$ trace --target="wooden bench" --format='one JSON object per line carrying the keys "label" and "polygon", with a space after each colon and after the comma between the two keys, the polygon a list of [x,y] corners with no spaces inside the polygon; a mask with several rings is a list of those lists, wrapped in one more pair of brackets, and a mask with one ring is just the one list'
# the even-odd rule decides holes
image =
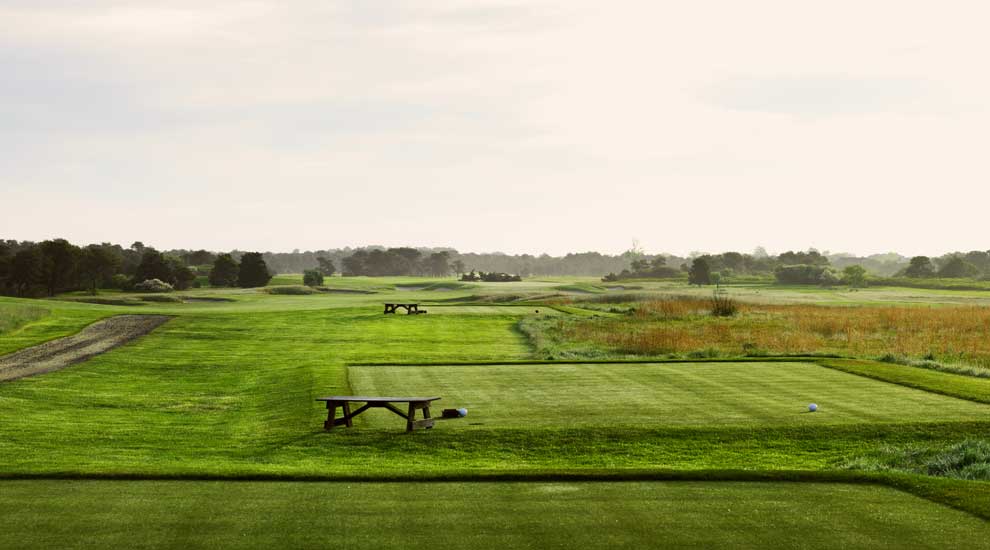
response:
{"label": "wooden bench", "polygon": [[419,303],[385,303],[384,314],[395,314],[398,308],[404,308],[408,314],[412,315],[419,314],[426,314],[427,310],[419,310]]}
{"label": "wooden bench", "polygon": [[[352,428],[352,418],[371,408],[385,408],[406,419],[406,431],[410,432],[416,429],[431,429],[434,424],[429,407],[431,402],[441,399],[440,397],[378,397],[356,396],[331,396],[318,398],[317,401],[325,401],[328,412],[327,419],[324,423],[324,430],[332,430],[334,426],[341,425]],[[366,404],[351,412],[350,404],[355,402],[362,402]],[[405,413],[394,405],[394,403],[407,403],[407,409]],[[422,410],[423,419],[415,420],[416,410]],[[343,417],[336,419],[336,411],[338,407],[342,409]]]}

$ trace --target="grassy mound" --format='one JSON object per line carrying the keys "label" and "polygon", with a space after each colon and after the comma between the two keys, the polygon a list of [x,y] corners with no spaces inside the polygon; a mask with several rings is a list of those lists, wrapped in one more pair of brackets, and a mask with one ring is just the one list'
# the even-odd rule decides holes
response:
{"label": "grassy mound", "polygon": [[311,287],[300,285],[287,285],[283,286],[272,286],[264,288],[264,292],[274,295],[310,295],[318,293],[319,291]]}
{"label": "grassy mound", "polygon": [[139,300],[144,302],[165,303],[182,303],[183,299],[181,297],[172,295],[164,294],[155,294],[153,295],[147,295],[139,297]]}
{"label": "grassy mound", "polygon": [[603,286],[596,285],[585,283],[577,283],[575,284],[563,285],[552,287],[556,290],[566,292],[581,293],[595,294],[607,292],[607,289]]}
{"label": "grassy mound", "polygon": [[396,284],[394,289],[402,291],[447,291],[462,290],[475,287],[477,285],[453,281],[441,281],[443,282],[423,283],[412,283]]}
{"label": "grassy mound", "polygon": [[95,297],[74,299],[73,301],[84,303],[100,305],[121,306],[137,306],[144,305],[144,302],[151,302],[158,296],[152,295],[144,298],[153,298],[148,300],[141,300],[131,297]]}

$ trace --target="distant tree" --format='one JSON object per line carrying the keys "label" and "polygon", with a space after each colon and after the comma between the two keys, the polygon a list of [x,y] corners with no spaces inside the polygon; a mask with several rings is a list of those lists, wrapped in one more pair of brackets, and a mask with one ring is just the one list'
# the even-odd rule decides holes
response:
{"label": "distant tree", "polygon": [[451,268],[458,277],[464,273],[466,268],[463,260],[458,259],[451,262]]}
{"label": "distant tree", "polygon": [[866,271],[861,265],[851,265],[843,268],[843,274],[842,281],[849,286],[853,288],[861,288],[866,286]]}
{"label": "distant tree", "polygon": [[787,266],[790,265],[829,265],[829,259],[825,256],[821,255],[818,251],[812,249],[806,252],[798,252],[790,251],[782,253],[778,257],[779,264]]}
{"label": "distant tree", "polygon": [[12,286],[9,281],[10,271],[13,254],[13,248],[1,240],[0,241],[0,293],[6,291],[8,287]]}
{"label": "distant tree", "polygon": [[342,260],[343,268],[343,275],[348,276],[353,276],[366,275],[367,273],[366,262],[370,254],[365,250],[359,250]]}
{"label": "distant tree", "polygon": [[14,287],[17,295],[24,296],[30,291],[31,287],[40,281],[42,274],[42,257],[40,251],[37,247],[30,247],[19,251],[14,255],[10,263],[9,280]]}
{"label": "distant tree", "polygon": [[917,256],[911,258],[908,266],[904,271],[904,275],[911,278],[922,278],[933,277],[935,273],[935,270],[930,258],[925,256]]}
{"label": "distant tree", "polygon": [[321,274],[328,277],[332,277],[336,271],[336,267],[331,259],[324,257],[317,257],[317,261],[319,265],[318,270]]}
{"label": "distant tree", "polygon": [[740,272],[745,271],[746,265],[746,258],[743,254],[736,252],[723,252],[721,255],[723,269],[730,269],[734,272]]}
{"label": "distant tree", "polygon": [[100,286],[111,279],[121,264],[122,260],[121,256],[108,244],[99,245],[93,244],[83,248],[80,257],[79,266],[80,274],[94,296]]}
{"label": "distant tree", "polygon": [[825,268],[818,277],[818,281],[820,285],[827,288],[831,288],[840,282],[840,279],[836,273],[830,268]]}
{"label": "distant tree", "polygon": [[424,261],[428,272],[431,276],[438,277],[446,276],[450,272],[449,259],[449,253],[445,251],[433,253]]}
{"label": "distant tree", "polygon": [[165,259],[171,274],[171,280],[167,281],[177,290],[189,289],[196,277],[196,273],[186,265],[184,261],[176,257],[170,256]]}
{"label": "distant tree", "polygon": [[990,272],[990,253],[983,251],[971,251],[966,253],[963,257],[965,261],[975,266],[980,272],[985,274]]}
{"label": "distant tree", "polygon": [[113,288],[119,289],[124,291],[128,291],[132,289],[134,284],[132,280],[126,275],[122,273],[117,273],[111,277],[110,286]]}
{"label": "distant tree", "polygon": [[408,275],[419,274],[424,270],[421,264],[422,253],[417,249],[409,247],[389,248],[386,253],[389,259],[387,263],[390,266],[385,275]]}
{"label": "distant tree", "polygon": [[255,252],[247,252],[242,255],[240,265],[238,276],[238,286],[245,288],[263,287],[270,281],[271,277],[266,264],[261,253]]}
{"label": "distant tree", "polygon": [[81,250],[64,239],[56,239],[42,242],[39,246],[42,260],[42,279],[49,297],[53,296],[58,292],[69,288],[77,274],[77,263]]}
{"label": "distant tree", "polygon": [[211,264],[215,259],[215,255],[207,250],[200,250],[189,252],[183,255],[183,259],[187,266],[201,266]]}
{"label": "distant tree", "polygon": [[149,280],[157,279],[171,284],[174,279],[174,275],[170,265],[162,253],[152,248],[143,248],[141,260],[136,269],[132,280],[137,283]]}
{"label": "distant tree", "polygon": [[634,273],[644,273],[650,270],[650,261],[644,258],[638,258],[630,261],[630,270]]}
{"label": "distant tree", "polygon": [[774,271],[774,275],[778,283],[787,284],[823,284],[823,274],[829,269],[824,266],[818,265],[799,264],[797,265],[790,265],[778,266]]}
{"label": "distant tree", "polygon": [[213,266],[208,276],[209,284],[214,287],[230,287],[237,286],[238,281],[239,267],[238,263],[234,260],[230,254],[220,254],[214,261]]}
{"label": "distant tree", "polygon": [[974,277],[978,275],[979,271],[976,267],[958,256],[953,256],[947,261],[937,273],[938,277],[949,278],[963,278]]}
{"label": "distant tree", "polygon": [[711,269],[708,259],[704,256],[699,256],[693,260],[689,270],[688,280],[689,284],[704,285],[711,284]]}
{"label": "distant tree", "polygon": [[310,269],[303,272],[303,284],[310,287],[320,286],[324,284],[324,274],[318,269]]}
{"label": "distant tree", "polygon": [[371,250],[364,263],[365,271],[364,275],[373,276],[380,276],[406,274],[395,265],[395,257],[383,250]]}

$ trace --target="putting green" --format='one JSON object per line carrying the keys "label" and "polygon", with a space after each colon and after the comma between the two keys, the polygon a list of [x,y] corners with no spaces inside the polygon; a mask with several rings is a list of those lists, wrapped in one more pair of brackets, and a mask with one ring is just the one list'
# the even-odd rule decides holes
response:
{"label": "putting green", "polygon": [[985,548],[990,536],[990,524],[975,517],[886,487],[841,484],[712,482],[334,483],[103,481],[38,481],[0,481],[0,509],[4,509],[4,529],[0,530],[0,547],[9,548],[426,548],[838,548]]}
{"label": "putting green", "polygon": [[[439,407],[468,407],[469,417],[443,423],[442,429],[503,426],[734,425],[801,425],[859,423],[890,423],[959,420],[985,420],[990,414],[989,406],[886,383],[806,363],[721,363],[480,365],[460,366],[369,366],[349,368],[349,381],[356,395],[442,395]],[[360,417],[367,425],[395,428],[396,419],[384,410],[373,410]],[[807,404],[817,402],[820,411],[809,414]]]}

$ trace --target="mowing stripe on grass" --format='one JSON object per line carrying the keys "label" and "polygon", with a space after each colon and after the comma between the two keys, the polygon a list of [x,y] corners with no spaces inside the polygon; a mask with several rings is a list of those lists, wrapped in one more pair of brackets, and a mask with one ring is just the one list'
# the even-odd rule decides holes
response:
{"label": "mowing stripe on grass", "polygon": [[990,404],[990,379],[973,377],[950,373],[935,371],[912,366],[861,360],[845,360],[831,359],[816,362],[821,366],[872,379],[889,383],[976,402]]}
{"label": "mowing stripe on grass", "polygon": [[432,545],[447,548],[645,548],[882,548],[983,547],[990,536],[990,524],[978,518],[884,486],[828,483],[670,482],[643,481],[583,482],[574,479],[545,482],[461,483],[255,483],[120,481],[3,481],[0,506],[7,511],[0,546],[25,548],[78,547],[261,547],[381,548]]}
{"label": "mowing stripe on grass", "polygon": [[[443,407],[466,407],[470,412],[468,421],[445,424],[444,429],[589,426],[610,427],[645,425],[663,426],[796,425],[816,426],[849,423],[901,423],[921,421],[981,421],[990,418],[990,406],[881,382],[808,363],[748,362],[736,363],[628,364],[570,364],[406,367],[348,367],[352,388],[358,395],[441,395]],[[361,424],[383,428],[395,422],[380,411],[370,411]],[[818,403],[820,410],[813,414],[807,410],[808,403]]]}

